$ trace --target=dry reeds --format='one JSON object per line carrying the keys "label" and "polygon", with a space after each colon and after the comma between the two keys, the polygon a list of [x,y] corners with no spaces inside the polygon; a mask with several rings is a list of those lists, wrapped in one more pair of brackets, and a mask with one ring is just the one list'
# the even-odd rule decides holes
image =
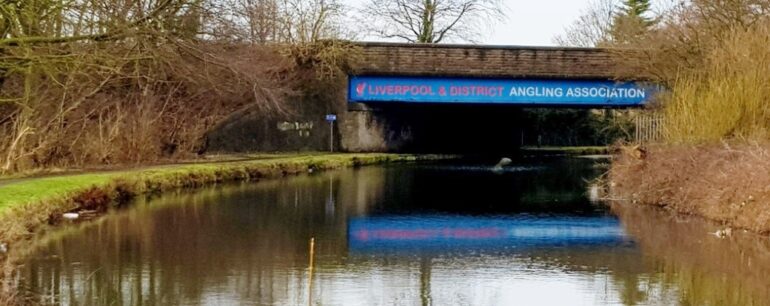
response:
{"label": "dry reeds", "polygon": [[770,23],[766,23],[744,30],[734,30],[724,38],[723,42],[709,52],[704,65],[701,69],[683,73],[675,80],[669,94],[663,97],[663,113],[666,119],[665,134],[669,141],[677,143],[701,143],[718,141],[727,138],[758,140],[767,138],[770,125],[770,69]]}

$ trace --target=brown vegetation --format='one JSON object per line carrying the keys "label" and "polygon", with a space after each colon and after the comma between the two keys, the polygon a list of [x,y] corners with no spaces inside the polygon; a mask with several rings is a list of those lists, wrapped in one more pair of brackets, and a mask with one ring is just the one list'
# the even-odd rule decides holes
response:
{"label": "brown vegetation", "polygon": [[747,29],[736,29],[728,33],[718,46],[708,51],[707,58],[699,69],[681,76],[673,82],[670,94],[664,96],[662,113],[666,121],[664,134],[670,142],[681,143],[701,143],[718,141],[722,139],[742,139],[762,141],[768,139],[770,128],[770,74],[770,49],[768,45],[770,38],[770,20],[766,20]]}
{"label": "brown vegetation", "polygon": [[35,169],[101,164],[145,163],[197,154],[206,149],[205,133],[233,114],[252,112],[269,115],[293,110],[284,101],[299,94],[298,79],[332,75],[344,62],[339,55],[348,50],[345,44],[321,42],[322,39],[338,37],[334,19],[341,10],[334,2],[277,1],[273,0],[251,1],[165,0],[157,1],[101,0],[86,1],[40,0],[0,2],[0,173],[10,173]]}
{"label": "brown vegetation", "polygon": [[[623,63],[629,67],[629,71],[637,74],[642,72],[653,77],[654,81],[670,87],[683,77],[702,74],[711,63],[730,59],[714,57],[714,53],[727,52],[730,47],[739,48],[734,52],[744,52],[750,46],[761,42],[762,36],[761,29],[766,27],[770,17],[770,0],[738,0],[732,1],[710,0],[696,0],[683,2],[660,14],[657,25],[633,40],[626,42],[626,46],[641,50],[638,58],[625,58]],[[738,34],[760,30],[755,37],[745,36],[746,44],[729,46]]]}
{"label": "brown vegetation", "polygon": [[[138,43],[118,46],[81,46],[68,54],[84,61],[62,63],[44,63],[27,69],[25,73],[7,75],[2,88],[3,95],[9,99],[22,99],[7,107],[3,113],[2,142],[3,171],[11,172],[33,168],[65,167],[90,163],[102,164],[147,162],[201,151],[204,143],[202,137],[207,130],[231,113],[247,107],[280,108],[280,95],[289,91],[269,78],[271,69],[282,68],[282,59],[269,50],[249,47],[228,49],[211,45],[197,45],[193,50],[181,45],[162,49],[146,48]],[[107,64],[94,63],[93,56],[103,57]]]}
{"label": "brown vegetation", "polygon": [[610,176],[613,196],[644,204],[661,206],[681,213],[701,216],[729,226],[770,234],[770,170],[768,137],[770,129],[770,86],[770,48],[770,0],[748,0],[728,1],[698,0],[684,3],[661,15],[659,24],[630,45],[641,48],[637,58],[626,58],[624,62],[629,71],[648,74],[653,81],[666,86],[667,90],[649,110],[662,115],[664,142],[647,148],[646,157],[639,159],[624,153],[613,165]]}
{"label": "brown vegetation", "polygon": [[661,15],[657,26],[630,43],[630,46],[639,48],[638,57],[625,57],[622,61],[628,73],[648,75],[651,80],[668,88],[668,92],[660,96],[653,111],[661,113],[665,120],[664,133],[668,142],[677,143],[712,143],[727,139],[766,140],[768,135],[770,112],[767,107],[770,96],[769,78],[770,72],[770,51],[767,47],[770,39],[770,0],[715,1],[711,0],[698,0],[679,5]]}
{"label": "brown vegetation", "polygon": [[701,145],[697,146],[685,145],[659,145],[648,148],[644,158],[638,158],[629,154],[621,154],[614,162],[608,178],[612,197],[639,204],[659,206],[679,213],[704,217],[731,227],[745,229],[761,233],[770,233],[770,146],[742,144],[729,145],[725,143],[718,145]]}

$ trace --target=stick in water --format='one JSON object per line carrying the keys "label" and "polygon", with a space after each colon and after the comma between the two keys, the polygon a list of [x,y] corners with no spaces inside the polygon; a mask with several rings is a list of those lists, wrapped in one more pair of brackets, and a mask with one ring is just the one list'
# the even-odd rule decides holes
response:
{"label": "stick in water", "polygon": [[308,305],[312,305],[312,291],[313,277],[314,255],[314,238],[310,238],[309,261],[309,267],[308,288]]}

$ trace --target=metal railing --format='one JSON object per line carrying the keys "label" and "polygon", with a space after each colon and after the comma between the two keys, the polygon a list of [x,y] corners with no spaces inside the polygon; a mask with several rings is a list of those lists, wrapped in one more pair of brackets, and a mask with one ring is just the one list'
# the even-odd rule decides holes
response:
{"label": "metal railing", "polygon": [[635,132],[634,141],[637,143],[645,143],[661,141],[663,138],[663,125],[664,121],[663,117],[659,115],[644,114],[640,114],[634,119],[635,127]]}

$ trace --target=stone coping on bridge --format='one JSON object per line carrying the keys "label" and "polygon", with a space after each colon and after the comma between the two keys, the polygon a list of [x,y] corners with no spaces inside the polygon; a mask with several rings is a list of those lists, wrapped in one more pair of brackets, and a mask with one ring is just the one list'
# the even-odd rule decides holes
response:
{"label": "stone coping on bridge", "polygon": [[501,78],[584,79],[617,79],[619,74],[618,59],[625,54],[633,54],[635,50],[596,48],[483,45],[459,44],[432,44],[373,42],[353,42],[362,49],[361,59],[352,65],[350,74],[355,75],[461,76],[468,77]]}
{"label": "stone coping on bridge", "polygon": [[353,41],[350,43],[364,47],[394,47],[415,48],[454,49],[500,49],[523,50],[553,50],[576,51],[611,51],[624,50],[617,48],[587,47],[557,46],[520,45],[481,44],[459,43],[438,43],[434,44],[428,43],[389,42],[368,41]]}

